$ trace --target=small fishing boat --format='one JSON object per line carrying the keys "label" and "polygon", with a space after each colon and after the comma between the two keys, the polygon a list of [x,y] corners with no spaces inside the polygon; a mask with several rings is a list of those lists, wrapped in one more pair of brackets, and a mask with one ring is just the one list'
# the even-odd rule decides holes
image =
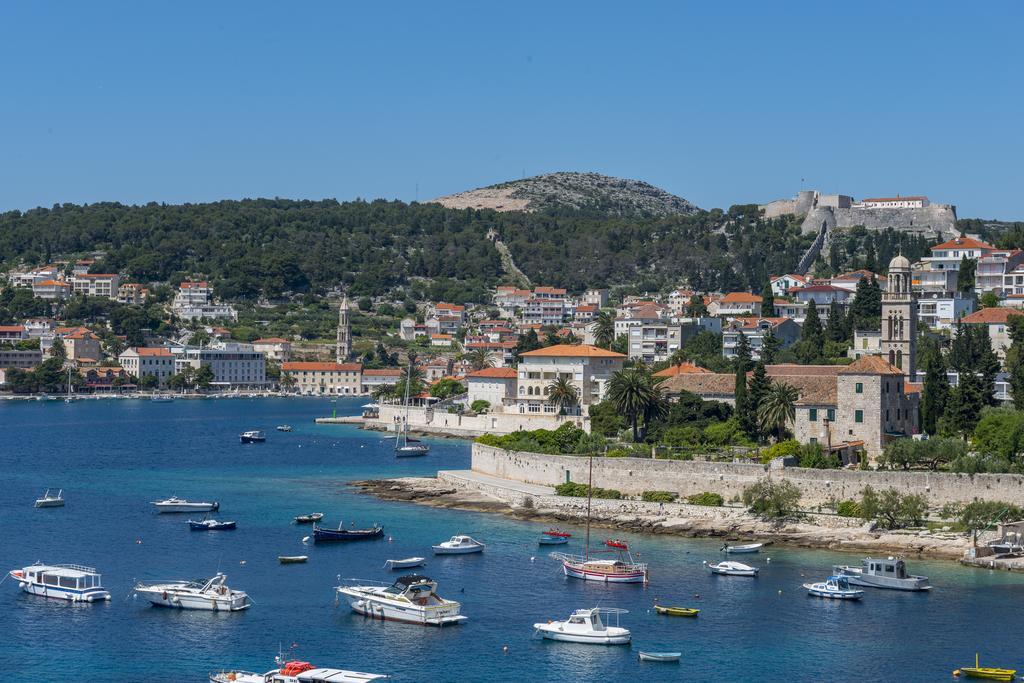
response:
{"label": "small fishing boat", "polygon": [[256,430],[250,430],[240,434],[240,442],[243,444],[262,443],[266,441],[266,437],[263,431]]}
{"label": "small fishing boat", "polygon": [[101,576],[94,568],[73,564],[48,565],[37,563],[19,570],[10,570],[9,575],[25,593],[74,602],[93,602],[110,600],[110,593],[101,586]]}
{"label": "small fishing boat", "polygon": [[824,598],[848,600],[858,600],[863,597],[864,591],[860,589],[855,589],[851,588],[847,577],[832,575],[825,582],[808,583],[803,585],[807,590],[809,595]]}
{"label": "small fishing boat", "polygon": [[286,424],[284,425],[278,425],[276,428],[277,431],[284,432],[289,432],[293,431],[293,430],[292,426]]}
{"label": "small fishing boat", "polygon": [[211,683],[359,683],[370,681],[388,679],[388,675],[352,671],[340,669],[315,667],[308,662],[298,661],[284,661],[283,657],[276,657],[274,663],[281,667],[262,674],[239,670],[225,670],[210,673],[208,678]]}
{"label": "small fishing boat", "polygon": [[313,531],[313,539],[315,543],[324,542],[336,542],[366,540],[380,538],[384,535],[383,529],[379,524],[367,529],[355,529],[353,528],[345,529],[340,522],[337,529],[329,529],[321,527],[317,524],[314,524]]}
{"label": "small fishing boat", "polygon": [[721,551],[730,554],[755,553],[759,552],[764,545],[764,543],[756,543],[741,545],[730,545],[726,542],[721,549]]}
{"label": "small fishing boat", "polygon": [[628,550],[628,543],[624,541],[616,539],[608,539],[604,541],[604,545],[608,547],[613,548],[624,550]]}
{"label": "small fishing boat", "polygon": [[346,597],[353,611],[368,617],[416,624],[441,626],[460,623],[468,618],[460,614],[461,606],[458,602],[441,598],[436,592],[438,584],[427,576],[413,574],[400,577],[391,586],[376,585],[337,586],[335,592]]}
{"label": "small fishing boat", "polygon": [[305,524],[317,522],[321,520],[324,516],[324,512],[316,512],[309,514],[305,515],[301,515],[294,517],[294,521],[298,524]]}
{"label": "small fishing boat", "polygon": [[302,555],[298,556],[278,556],[279,563],[284,564],[291,564],[304,563],[308,560],[308,556]]}
{"label": "small fishing boat", "polygon": [[545,535],[553,537],[560,537],[569,538],[573,534],[566,532],[554,528],[550,528],[549,530],[542,532]]}
{"label": "small fishing boat", "polygon": [[442,542],[432,547],[435,554],[465,554],[482,552],[486,545],[478,541],[467,535],[457,535],[452,537],[449,541]]}
{"label": "small fishing boat", "polygon": [[62,507],[65,505],[65,501],[63,497],[63,491],[61,488],[54,494],[51,489],[47,489],[42,497],[35,501],[34,507],[41,508]]}
{"label": "small fishing boat", "polygon": [[976,652],[976,659],[974,667],[962,667],[952,672],[954,677],[958,677],[962,675],[969,678],[974,678],[1001,681],[1013,681],[1017,670],[992,667],[980,667],[978,656]]}
{"label": "small fishing boat", "polygon": [[200,521],[187,520],[191,530],[196,531],[205,531],[232,530],[236,529],[236,521],[231,521],[221,522],[217,520],[204,519]]}
{"label": "small fishing boat", "polygon": [[552,536],[542,535],[539,539],[539,545],[562,545],[567,544],[569,539],[564,536]]}
{"label": "small fishing boat", "polygon": [[152,501],[151,504],[161,513],[207,512],[219,510],[219,502],[206,502],[190,501],[173,496],[163,501]]}
{"label": "small fishing boat", "polygon": [[170,581],[150,583],[138,582],[134,589],[137,594],[150,601],[154,606],[171,607],[183,609],[232,612],[244,610],[251,606],[251,601],[245,592],[230,589],[226,584],[226,575],[219,573],[207,581]]}
{"label": "small fishing boat", "polygon": [[410,558],[398,559],[390,559],[385,562],[384,568],[392,570],[399,569],[404,569],[425,566],[426,562],[425,558],[419,557],[408,557]]}
{"label": "small fishing boat", "polygon": [[681,658],[681,652],[660,652],[638,651],[638,658],[640,661],[661,662],[678,662]]}
{"label": "small fishing boat", "polygon": [[908,574],[904,561],[898,558],[892,557],[881,559],[869,558],[863,559],[861,568],[843,565],[837,565],[833,567],[833,572],[838,575],[846,577],[851,585],[910,591],[926,591],[932,589],[927,577]]}
{"label": "small fishing boat", "polygon": [[173,402],[175,398],[171,395],[167,394],[156,394],[151,397],[150,402]]}
{"label": "small fishing boat", "polygon": [[[624,609],[595,607],[575,610],[569,618],[563,621],[552,621],[534,624],[535,631],[546,639],[579,643],[606,645],[619,645],[628,644],[631,639],[631,632],[627,629],[619,626],[619,616],[629,611]],[[602,614],[608,616],[615,615],[616,626],[607,626],[602,619]]]}
{"label": "small fishing boat", "polygon": [[708,566],[712,573],[721,575],[734,576],[743,576],[756,577],[760,569],[745,564],[733,561],[723,561],[716,564],[709,564]]}
{"label": "small fishing boat", "polygon": [[693,608],[674,607],[662,606],[655,604],[654,607],[655,611],[659,614],[671,616],[686,617],[695,617],[699,615],[700,610]]}

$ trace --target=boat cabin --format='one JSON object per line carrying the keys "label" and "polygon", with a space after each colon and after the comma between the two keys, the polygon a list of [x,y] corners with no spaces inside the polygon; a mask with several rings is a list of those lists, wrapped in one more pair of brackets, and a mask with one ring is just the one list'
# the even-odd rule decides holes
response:
{"label": "boat cabin", "polygon": [[393,585],[387,588],[384,592],[405,598],[415,604],[426,605],[433,596],[435,601],[441,601],[435,594],[437,583],[424,575],[413,574],[399,577]]}
{"label": "boat cabin", "polygon": [[631,570],[631,566],[619,560],[590,560],[585,563],[587,571],[599,572],[612,574]]}
{"label": "boat cabin", "polygon": [[101,588],[101,576],[93,568],[77,565],[60,565],[56,566],[37,566],[26,568],[25,579],[32,583],[57,588],[80,591],[97,588]]}
{"label": "boat cabin", "polygon": [[905,562],[901,559],[892,558],[880,559],[868,557],[862,561],[863,575],[881,576],[902,579],[910,578],[905,567]]}
{"label": "boat cabin", "polygon": [[600,615],[599,609],[584,609],[575,611],[569,618],[568,623],[589,626],[592,631],[605,631],[606,627],[602,621]]}
{"label": "boat cabin", "polygon": [[825,584],[825,588],[828,590],[838,590],[845,591],[852,590],[848,578],[844,576],[832,575],[834,576],[829,576]]}

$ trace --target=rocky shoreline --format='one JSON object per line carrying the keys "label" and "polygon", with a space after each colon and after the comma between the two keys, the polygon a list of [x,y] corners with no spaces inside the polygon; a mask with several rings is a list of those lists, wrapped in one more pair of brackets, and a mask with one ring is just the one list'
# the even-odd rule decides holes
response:
{"label": "rocky shoreline", "polygon": [[[635,501],[595,500],[592,506],[591,526],[641,533],[668,534],[684,537],[719,538],[729,541],[759,541],[808,548],[960,561],[970,546],[970,539],[960,533],[919,531],[883,531],[847,518],[818,514],[807,514],[801,519],[780,523],[765,521],[739,508],[727,507],[715,508],[672,503],[664,505]],[[586,500],[546,495],[529,497],[529,504],[519,504],[438,478],[409,478],[348,482],[362,493],[386,500],[409,502],[427,506],[503,514],[516,519],[542,522],[583,524],[586,518]]]}

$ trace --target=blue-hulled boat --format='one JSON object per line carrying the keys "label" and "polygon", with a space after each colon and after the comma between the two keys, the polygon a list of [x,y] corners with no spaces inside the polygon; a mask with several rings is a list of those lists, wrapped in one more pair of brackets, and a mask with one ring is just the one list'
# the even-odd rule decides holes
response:
{"label": "blue-hulled boat", "polygon": [[314,542],[337,542],[365,540],[380,538],[384,535],[383,528],[379,525],[375,525],[368,529],[344,529],[340,523],[338,529],[326,529],[314,523],[313,532],[313,536]]}
{"label": "blue-hulled boat", "polygon": [[236,521],[230,521],[222,522],[215,520],[203,520],[199,521],[189,520],[188,522],[191,530],[196,531],[225,530],[232,530],[236,529]]}
{"label": "blue-hulled boat", "polygon": [[539,545],[560,545],[568,543],[568,538],[564,536],[551,536],[544,534],[539,537]]}

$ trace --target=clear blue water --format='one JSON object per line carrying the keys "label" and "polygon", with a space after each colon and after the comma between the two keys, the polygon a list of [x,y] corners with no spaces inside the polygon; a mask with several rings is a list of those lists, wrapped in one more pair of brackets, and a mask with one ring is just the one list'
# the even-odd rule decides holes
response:
{"label": "clear blue water", "polygon": [[[701,561],[718,559],[718,542],[625,534],[653,567],[651,585],[604,586],[566,579],[535,540],[546,525],[513,521],[500,516],[382,502],[350,492],[345,482],[362,478],[422,474],[469,465],[468,443],[434,439],[428,458],[397,460],[379,435],[344,426],[316,426],[311,419],[332,409],[324,400],[233,400],[220,401],[31,403],[0,402],[0,569],[19,568],[35,561],[86,563],[100,568],[114,597],[109,604],[76,605],[25,595],[8,579],[0,587],[0,661],[11,680],[204,681],[208,671],[228,666],[266,671],[279,647],[297,644],[294,656],[316,663],[392,674],[396,681],[491,681],[662,680],[938,681],[981,651],[983,663],[1024,668],[1020,639],[1024,578],[937,562],[912,562],[912,570],[929,575],[937,588],[927,595],[870,590],[862,603],[834,603],[806,597],[799,584],[825,576],[833,561],[858,562],[859,556],[775,547],[750,560],[764,568],[758,579],[712,577]],[[468,623],[440,629],[364,620],[333,600],[337,576],[389,580],[383,560],[419,554],[429,557],[425,573],[439,581],[441,594],[461,601]],[[134,579],[207,577],[220,570],[254,599],[255,607],[243,613],[218,614],[158,609],[130,597]],[[621,624],[634,630],[633,646],[608,648],[541,641],[533,638],[531,625],[593,604],[630,609]],[[330,522],[382,523],[393,540],[322,546],[300,544],[309,529],[289,523],[295,514],[323,510]],[[147,502],[171,495],[220,500],[220,519],[238,520],[237,532],[190,532],[184,515],[155,515]],[[433,558],[428,546],[458,532],[471,532],[489,544],[484,555]],[[68,503],[64,509],[35,510],[31,503],[46,487],[64,487]],[[654,601],[702,608],[698,619],[660,617],[648,610]],[[637,649],[682,651],[682,665],[638,663]],[[236,434],[252,427],[267,430],[266,445],[240,446]],[[279,566],[278,554],[310,554],[307,565]],[[357,412],[360,401],[340,402],[338,414]],[[273,431],[282,422],[296,427],[290,435]]]}

